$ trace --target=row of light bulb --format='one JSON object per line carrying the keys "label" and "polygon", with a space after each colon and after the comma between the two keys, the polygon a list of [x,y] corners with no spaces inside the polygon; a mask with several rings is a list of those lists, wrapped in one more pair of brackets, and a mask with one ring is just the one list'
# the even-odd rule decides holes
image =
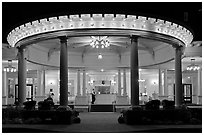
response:
{"label": "row of light bulb", "polygon": [[[3,71],[8,72],[17,72],[17,69],[13,67],[14,68],[7,68],[9,67],[3,69],[5,70]],[[29,70],[30,69],[26,69],[27,73]]]}
{"label": "row of light bulb", "polygon": [[4,68],[4,71],[7,72],[16,72],[17,71],[16,68]]}
{"label": "row of light bulb", "polygon": [[190,66],[192,67],[187,67],[187,70],[195,70],[193,71],[198,70],[201,68],[198,66]]}

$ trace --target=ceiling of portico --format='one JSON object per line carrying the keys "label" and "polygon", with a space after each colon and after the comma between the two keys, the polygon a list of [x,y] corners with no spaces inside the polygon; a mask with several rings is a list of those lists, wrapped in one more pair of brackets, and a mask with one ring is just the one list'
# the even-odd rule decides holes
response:
{"label": "ceiling of portico", "polygon": [[[130,51],[131,40],[127,37],[121,37],[111,36],[106,39],[110,42],[110,47],[106,48],[92,48],[90,45],[90,44],[92,40],[91,36],[85,36],[83,37],[73,37],[68,39],[68,52],[88,53],[103,52],[112,53],[116,53],[116,54]],[[164,47],[169,44],[162,42],[154,40],[142,38],[139,38],[138,49],[139,49],[139,53],[154,53],[155,50],[157,50],[157,48]],[[51,39],[53,40],[48,40],[40,42],[35,44],[35,47],[41,48],[40,49],[48,52],[51,51],[55,51],[59,52],[60,48],[60,43],[59,39]]]}

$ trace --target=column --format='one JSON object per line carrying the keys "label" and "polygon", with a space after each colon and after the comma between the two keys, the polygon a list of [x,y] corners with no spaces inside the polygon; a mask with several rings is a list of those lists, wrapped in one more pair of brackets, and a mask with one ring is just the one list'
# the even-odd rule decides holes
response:
{"label": "column", "polygon": [[181,105],[182,105],[183,99],[182,83],[182,75],[181,60],[181,56],[182,54],[181,47],[179,47],[175,49],[175,106],[178,107]]}
{"label": "column", "polygon": [[86,73],[84,69],[83,72],[83,93],[82,91],[83,96],[86,96]]}
{"label": "column", "polygon": [[193,104],[197,104],[198,98],[198,94],[199,96],[198,91],[198,85],[197,87],[198,83],[198,80],[196,79],[198,79],[196,75],[192,75],[191,77],[192,91],[192,102]]}
{"label": "column", "polygon": [[198,71],[198,104],[202,104],[202,69],[201,67]]}
{"label": "column", "polygon": [[41,96],[45,96],[45,70],[42,70],[41,78],[42,76],[41,83]]}
{"label": "column", "polygon": [[[6,105],[7,103],[7,90],[8,92],[7,88],[7,84],[8,86],[7,81],[7,72],[6,71],[2,71],[2,105]],[[2,68],[3,68],[3,67],[2,66]]]}
{"label": "column", "polygon": [[67,106],[68,104],[68,71],[67,66],[68,68],[67,59],[67,38],[65,37],[60,37],[60,41],[61,45],[60,50],[60,106]]}
{"label": "column", "polygon": [[18,50],[18,98],[19,106],[23,106],[23,102],[27,101],[26,100],[26,62],[24,54],[25,53],[23,48],[19,47]]}
{"label": "column", "polygon": [[123,72],[123,95],[126,96],[127,95],[126,84],[126,69],[124,69]]}
{"label": "column", "polygon": [[41,70],[37,70],[37,90],[36,95],[37,97],[41,95],[41,90],[42,92],[41,85],[41,77],[42,71]]}
{"label": "column", "polygon": [[160,99],[162,95],[163,97],[163,93],[162,89],[163,91],[162,86],[162,70],[160,68],[158,71],[159,73],[159,77],[158,75],[159,79],[158,78],[159,82],[158,80],[159,84],[159,93]]}
{"label": "column", "polygon": [[132,106],[136,106],[139,105],[139,80],[138,82],[139,77],[139,73],[138,68],[139,70],[138,63],[138,39],[137,37],[133,37],[131,43],[132,41],[131,48],[130,62],[131,76],[131,104]]}
{"label": "column", "polygon": [[77,96],[80,96],[81,95],[80,88],[80,69],[78,69],[77,74]]}
{"label": "column", "polygon": [[167,77],[167,69],[165,69],[164,72],[164,95],[167,99],[168,97],[168,83],[167,80],[168,82]]}
{"label": "column", "polygon": [[118,95],[121,96],[121,72],[119,68],[118,73]]}

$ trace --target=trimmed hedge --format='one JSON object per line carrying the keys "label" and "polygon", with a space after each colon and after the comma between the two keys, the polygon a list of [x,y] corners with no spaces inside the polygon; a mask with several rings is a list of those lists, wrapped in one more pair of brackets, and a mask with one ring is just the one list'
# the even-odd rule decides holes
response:
{"label": "trimmed hedge", "polygon": [[80,118],[78,117],[79,113],[77,111],[69,109],[67,110],[62,109],[62,108],[58,110],[20,110],[13,108],[2,109],[2,118],[3,124],[23,124],[21,123],[28,124],[67,124],[76,123],[80,123]]}
{"label": "trimmed hedge", "polygon": [[131,110],[123,111],[123,115],[124,121],[126,124],[181,124],[190,123],[191,115],[191,114],[189,110],[179,109],[174,109],[170,110]]}

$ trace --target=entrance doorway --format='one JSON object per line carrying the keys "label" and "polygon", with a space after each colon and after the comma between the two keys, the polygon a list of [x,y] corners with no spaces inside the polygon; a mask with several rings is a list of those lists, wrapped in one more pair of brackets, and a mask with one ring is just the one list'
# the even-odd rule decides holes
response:
{"label": "entrance doorway", "polygon": [[[183,102],[186,104],[191,104],[192,102],[192,84],[182,84],[182,88],[183,94],[182,92],[183,96]],[[175,83],[174,85],[174,102],[175,100]]]}
{"label": "entrance doorway", "polygon": [[[29,101],[33,100],[34,97],[33,84],[27,84],[26,87],[26,100]],[[15,87],[15,101],[18,101],[18,84],[16,84]]]}

